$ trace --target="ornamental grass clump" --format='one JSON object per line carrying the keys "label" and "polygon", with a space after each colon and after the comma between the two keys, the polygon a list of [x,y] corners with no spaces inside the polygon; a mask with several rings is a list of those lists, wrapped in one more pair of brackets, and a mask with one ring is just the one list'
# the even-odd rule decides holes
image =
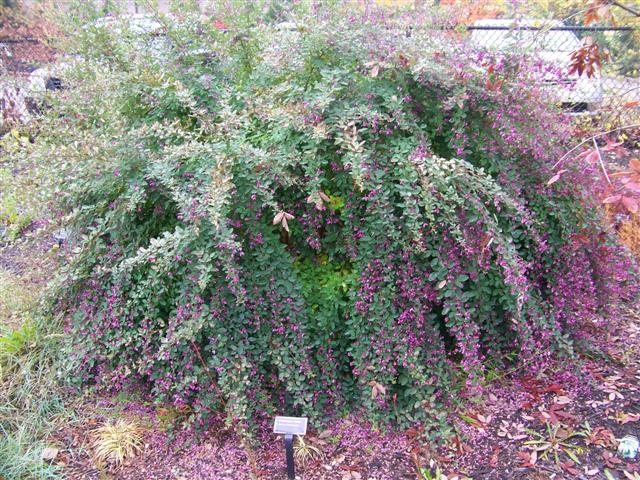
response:
{"label": "ornamental grass clump", "polygon": [[166,43],[161,54],[99,27],[79,29],[71,45],[84,54],[66,88],[49,101],[53,114],[41,120],[40,135],[30,155],[54,158],[67,183],[59,204],[70,215],[69,263],[60,283],[57,307],[68,311],[73,356],[82,382],[117,389],[136,383],[161,401],[190,406],[202,420],[225,412],[229,421],[248,426],[262,415],[283,412],[323,417],[356,410],[374,421],[439,423],[446,415],[443,404],[480,391],[485,367],[516,355],[533,369],[555,355],[570,354],[572,345],[606,308],[635,294],[636,280],[632,259],[601,229],[601,215],[589,192],[589,180],[567,171],[563,183],[545,185],[569,135],[565,118],[551,107],[539,82],[548,73],[520,65],[520,58],[467,52],[426,29],[403,36],[373,20],[318,20],[309,16],[297,27],[263,24],[244,29],[218,28],[206,21],[160,19]]}

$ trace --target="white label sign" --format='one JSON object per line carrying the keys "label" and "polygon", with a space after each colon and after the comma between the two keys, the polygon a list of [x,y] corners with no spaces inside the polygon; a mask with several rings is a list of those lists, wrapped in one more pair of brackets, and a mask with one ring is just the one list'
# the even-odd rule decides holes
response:
{"label": "white label sign", "polygon": [[274,427],[273,431],[277,434],[286,434],[299,435],[301,436],[306,434],[307,426],[308,419],[304,417],[294,417],[276,416],[274,423]]}

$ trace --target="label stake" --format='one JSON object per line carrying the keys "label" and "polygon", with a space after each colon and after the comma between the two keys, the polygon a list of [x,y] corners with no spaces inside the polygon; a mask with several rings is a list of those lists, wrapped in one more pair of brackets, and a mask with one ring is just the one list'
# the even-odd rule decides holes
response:
{"label": "label stake", "polygon": [[294,435],[304,436],[306,433],[308,419],[303,417],[292,417],[276,416],[273,429],[274,433],[284,435],[284,441],[286,454],[287,470],[288,480],[295,480],[295,473],[294,454],[293,443]]}
{"label": "label stake", "polygon": [[285,434],[284,438],[286,453],[287,468],[288,480],[295,480],[295,466],[294,462],[293,439],[293,434]]}

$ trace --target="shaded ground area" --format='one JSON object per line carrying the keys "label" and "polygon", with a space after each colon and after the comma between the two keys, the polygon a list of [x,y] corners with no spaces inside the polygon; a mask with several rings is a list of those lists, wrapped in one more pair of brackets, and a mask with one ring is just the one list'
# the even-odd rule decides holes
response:
{"label": "shaded ground area", "polygon": [[639,375],[640,315],[631,308],[613,319],[604,327],[594,327],[594,342],[599,343],[604,355],[600,358],[594,358],[595,352],[584,350],[578,352],[579,361],[557,366],[557,370],[537,378],[521,373],[508,380],[497,382],[488,389],[486,400],[484,404],[460,417],[468,426],[460,428],[467,438],[461,441],[456,452],[450,452],[439,458],[448,468],[475,478],[495,479],[514,478],[606,478],[606,469],[613,478],[635,478],[632,473],[638,471],[638,462],[623,462],[616,454],[619,439],[626,435],[639,433],[640,406]]}
{"label": "shaded ground area", "polygon": [[[617,453],[618,441],[626,434],[640,434],[640,311],[628,307],[603,327],[593,326],[593,339],[602,350],[602,355],[586,349],[578,352],[579,360],[562,364],[535,378],[522,369],[489,385],[481,402],[451,417],[459,433],[444,447],[437,448],[423,442],[417,430],[382,433],[356,418],[343,419],[319,430],[311,428],[305,442],[322,453],[309,460],[298,467],[299,479],[388,479],[417,478],[421,469],[425,478],[522,479],[573,478],[593,478],[636,479],[640,471],[639,461],[624,461]],[[62,425],[54,441],[60,452],[57,459],[69,478],[156,479],[234,479],[241,478],[284,479],[284,453],[281,440],[270,433],[267,426],[258,438],[259,445],[248,453],[234,433],[219,426],[201,435],[172,429],[188,416],[188,411],[156,407],[150,404],[121,395],[119,397],[78,400],[73,407],[78,423]],[[118,468],[97,464],[92,455],[92,431],[106,420],[123,417],[133,419],[143,427],[145,448],[138,457]],[[437,467],[447,477],[436,477]]]}
{"label": "shaded ground area", "polygon": [[[58,461],[65,464],[64,470],[69,478],[158,479],[233,479],[244,478],[285,479],[284,462],[284,447],[281,438],[270,433],[267,425],[258,435],[255,447],[245,447],[237,435],[221,426],[212,428],[205,433],[193,433],[183,429],[173,430],[189,412],[149,406],[141,402],[121,397],[99,400],[94,404],[85,400],[76,405],[77,417],[93,419],[80,425],[65,425],[55,440],[62,449]],[[411,439],[403,432],[381,432],[354,417],[333,422],[319,430],[311,427],[305,439],[314,451],[305,460],[297,450],[298,478],[319,479],[359,479],[416,478],[414,465],[410,455]],[[92,428],[118,416],[136,420],[144,429],[145,449],[141,455],[118,468],[110,468],[95,461],[91,454],[93,441]]]}

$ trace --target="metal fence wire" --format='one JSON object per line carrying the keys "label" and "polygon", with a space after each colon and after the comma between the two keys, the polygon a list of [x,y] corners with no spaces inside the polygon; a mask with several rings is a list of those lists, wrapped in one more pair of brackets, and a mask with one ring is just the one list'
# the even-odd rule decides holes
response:
{"label": "metal fence wire", "polygon": [[[640,30],[632,27],[606,27],[560,26],[544,27],[524,26],[514,27],[499,24],[501,20],[486,20],[487,25],[480,21],[475,25],[467,27],[468,34],[462,39],[475,48],[496,52],[527,52],[533,61],[541,59],[556,67],[562,72],[551,87],[555,89],[559,102],[572,111],[589,114],[604,126],[640,123]],[[588,37],[597,45],[601,55],[601,66],[591,78],[584,73],[570,72],[572,54],[583,46]]]}
{"label": "metal fence wire", "polygon": [[[628,26],[605,27],[566,26],[558,22],[541,27],[526,25],[512,26],[513,20],[487,19],[466,27],[463,34],[456,37],[474,49],[484,49],[496,52],[525,52],[525,59],[530,57],[532,62],[541,59],[554,65],[565,73],[549,86],[557,91],[558,99],[569,110],[587,114],[601,126],[606,127],[640,123],[640,29]],[[0,38],[0,80],[4,86],[9,82],[24,86],[32,71],[50,62],[56,56],[52,49],[36,39],[26,38]],[[568,69],[571,59],[571,54],[581,47],[587,36],[591,38],[609,58],[603,59],[602,66],[598,73],[589,79],[586,75],[569,74]],[[440,34],[434,30],[434,36]]]}

